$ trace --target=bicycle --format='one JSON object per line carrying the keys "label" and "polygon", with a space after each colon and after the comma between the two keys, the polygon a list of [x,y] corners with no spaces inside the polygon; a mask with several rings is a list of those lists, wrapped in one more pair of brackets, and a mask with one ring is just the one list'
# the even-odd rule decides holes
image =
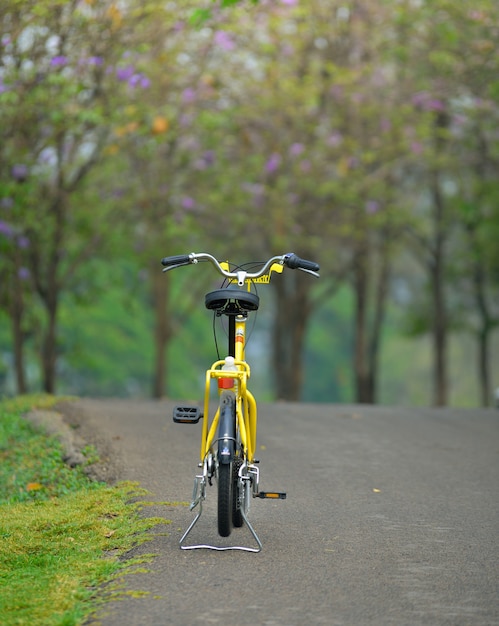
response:
{"label": "bicycle", "polygon": [[[257,402],[248,387],[250,367],[245,358],[247,316],[259,309],[259,297],[256,291],[256,284],[269,284],[272,273],[282,273],[285,267],[304,271],[318,277],[319,264],[302,259],[293,253],[272,257],[265,263],[236,266],[231,271],[229,262],[220,262],[209,253],[192,253],[166,257],[161,260],[164,272],[200,262],[210,262],[225,279],[221,288],[205,294],[205,307],[214,312],[214,318],[225,316],[228,321],[227,337],[228,343],[227,358],[216,360],[206,372],[203,412],[198,406],[176,405],[173,411],[173,419],[175,423],[194,424],[203,419],[199,467],[203,471],[195,476],[192,500],[190,506],[191,511],[199,506],[197,514],[179,541],[182,550],[205,548],[216,550],[243,550],[251,552],[261,552],[262,544],[248,518],[251,498],[274,499],[286,499],[286,494],[282,492],[259,491],[260,478],[259,461],[255,456],[257,428]],[[184,545],[185,540],[201,516],[203,502],[206,498],[207,485],[212,485],[214,479],[218,485],[217,516],[218,534],[222,537],[229,537],[233,528],[241,527],[246,524],[258,547],[239,546]],[[210,408],[211,386],[215,379],[218,385],[218,406],[210,422]],[[256,272],[248,271],[258,265],[262,265]]]}

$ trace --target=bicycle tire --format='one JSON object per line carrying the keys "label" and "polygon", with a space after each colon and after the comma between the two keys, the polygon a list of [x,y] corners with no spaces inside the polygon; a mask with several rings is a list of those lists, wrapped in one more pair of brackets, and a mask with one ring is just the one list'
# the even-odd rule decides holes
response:
{"label": "bicycle tire", "polygon": [[218,532],[221,537],[227,537],[231,534],[232,526],[232,513],[233,501],[232,497],[233,487],[232,471],[233,463],[228,464],[219,464],[218,471],[218,515],[217,519],[218,523]]}
{"label": "bicycle tire", "polygon": [[[228,537],[231,533],[233,521],[233,509],[234,505],[233,498],[233,488],[234,442],[230,443],[231,439],[236,436],[236,418],[235,397],[234,392],[226,390],[220,396],[219,452],[218,473],[218,491],[217,514],[218,533],[222,537]],[[225,447],[231,455],[230,462],[226,462],[227,458],[223,456],[226,452]],[[221,443],[227,440],[227,444]],[[230,450],[232,444],[232,452]]]}
{"label": "bicycle tire", "polygon": [[241,457],[236,457],[233,463],[232,472],[232,523],[235,528],[239,528],[243,526],[244,520],[241,511],[240,504],[238,500],[239,496],[238,485],[239,474],[239,470],[242,464],[242,460]]}

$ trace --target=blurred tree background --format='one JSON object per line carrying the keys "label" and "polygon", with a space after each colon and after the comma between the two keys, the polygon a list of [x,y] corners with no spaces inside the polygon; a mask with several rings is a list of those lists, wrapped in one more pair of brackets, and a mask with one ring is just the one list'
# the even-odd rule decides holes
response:
{"label": "blurred tree background", "polygon": [[499,53],[499,5],[493,0],[263,0],[215,1],[4,0],[0,16],[0,394],[38,390],[82,395],[199,398],[206,366],[214,359],[211,314],[203,308],[203,294],[219,284],[210,266],[163,274],[158,260],[167,255],[201,250],[240,264],[291,251],[321,264],[320,281],[289,270],[258,291],[263,301],[247,350],[254,367],[253,386],[261,399],[473,406],[490,404],[499,381]]}

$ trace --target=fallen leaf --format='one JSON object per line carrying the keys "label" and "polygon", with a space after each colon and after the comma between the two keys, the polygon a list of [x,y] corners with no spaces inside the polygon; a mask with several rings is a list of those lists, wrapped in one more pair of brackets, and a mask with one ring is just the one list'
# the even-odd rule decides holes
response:
{"label": "fallen leaf", "polygon": [[35,491],[39,490],[43,488],[43,485],[37,482],[30,482],[32,483],[28,483],[26,487],[27,491]]}

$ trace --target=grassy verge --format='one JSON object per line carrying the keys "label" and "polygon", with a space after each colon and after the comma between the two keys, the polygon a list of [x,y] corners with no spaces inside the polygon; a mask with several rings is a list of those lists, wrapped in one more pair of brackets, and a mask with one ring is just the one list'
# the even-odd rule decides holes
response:
{"label": "grassy verge", "polygon": [[139,516],[140,503],[129,503],[142,494],[135,486],[126,484],[115,487],[89,481],[81,467],[70,468],[62,461],[62,448],[56,439],[45,435],[22,419],[22,414],[32,408],[49,408],[55,401],[50,396],[24,397],[0,402],[0,623],[4,626],[75,626],[82,623],[96,608],[95,590],[97,586],[110,581],[137,565],[137,560],[120,561],[119,557],[148,538],[147,530],[166,520],[155,518],[145,519]]}

